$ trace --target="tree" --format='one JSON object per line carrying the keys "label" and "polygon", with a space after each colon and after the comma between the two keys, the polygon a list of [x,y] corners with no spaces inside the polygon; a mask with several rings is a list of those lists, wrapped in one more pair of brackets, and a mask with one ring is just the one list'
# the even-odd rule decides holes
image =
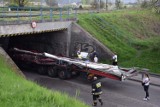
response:
{"label": "tree", "polygon": [[28,2],[28,0],[11,0],[11,2],[16,4],[20,7],[24,7]]}
{"label": "tree", "polygon": [[104,0],[100,0],[100,8],[105,8],[106,2],[105,4]]}
{"label": "tree", "polygon": [[149,8],[154,10],[155,12],[160,13],[160,0],[137,0],[138,4],[143,8]]}
{"label": "tree", "polygon": [[50,6],[58,6],[58,0],[45,0],[47,5]]}
{"label": "tree", "polygon": [[122,4],[121,0],[116,0],[115,3],[115,5],[117,9],[121,9],[122,8]]}
{"label": "tree", "polygon": [[151,0],[150,3],[151,1],[151,6],[153,9],[153,11],[154,9],[156,13],[160,13],[160,0]]}
{"label": "tree", "polygon": [[90,3],[93,8],[97,8],[98,7],[98,3],[97,0],[92,0],[91,3]]}
{"label": "tree", "polygon": [[143,0],[145,1],[142,1],[141,6],[143,8],[147,8],[149,6],[149,2],[147,0]]}
{"label": "tree", "polygon": [[81,0],[82,4],[86,4],[86,0]]}
{"label": "tree", "polygon": [[106,10],[108,10],[109,3],[108,0],[106,0],[106,4],[105,7],[106,5]]}

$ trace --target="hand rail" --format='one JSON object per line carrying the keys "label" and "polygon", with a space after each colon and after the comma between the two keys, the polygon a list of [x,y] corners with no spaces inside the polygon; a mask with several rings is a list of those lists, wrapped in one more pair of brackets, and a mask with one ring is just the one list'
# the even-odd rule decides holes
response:
{"label": "hand rail", "polygon": [[47,21],[58,21],[56,20],[60,21],[72,19],[77,19],[77,10],[75,9],[72,10],[74,11],[70,11],[70,8],[59,8],[43,7],[20,7],[16,6],[18,7],[0,7],[0,24],[9,24],[11,22],[17,22],[17,24],[24,22],[25,24],[25,22],[40,21],[44,22]]}

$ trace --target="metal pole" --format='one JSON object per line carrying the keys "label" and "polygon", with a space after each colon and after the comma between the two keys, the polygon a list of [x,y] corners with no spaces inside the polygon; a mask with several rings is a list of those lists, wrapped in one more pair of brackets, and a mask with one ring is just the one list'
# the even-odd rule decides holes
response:
{"label": "metal pole", "polygon": [[108,10],[108,0],[106,0],[106,10]]}
{"label": "metal pole", "polygon": [[97,0],[97,10],[99,13],[100,9],[100,0]]}
{"label": "metal pole", "polygon": [[68,6],[68,20],[70,17],[70,8]]}
{"label": "metal pole", "polygon": [[50,20],[53,21],[53,10],[54,9],[50,8]]}
{"label": "metal pole", "polygon": [[43,13],[42,4],[42,0],[40,0],[40,9],[41,21],[43,21]]}
{"label": "metal pole", "polygon": [[60,21],[62,21],[62,8],[60,8]]}
{"label": "metal pole", "polygon": [[41,21],[43,21],[43,13],[42,6],[40,10],[41,14],[40,13],[41,16]]}
{"label": "metal pole", "polygon": [[17,7],[17,15],[18,21],[17,19],[18,23],[20,19],[19,14],[19,8],[21,7]]}
{"label": "metal pole", "polygon": [[30,6],[30,23],[32,20],[32,11]]}

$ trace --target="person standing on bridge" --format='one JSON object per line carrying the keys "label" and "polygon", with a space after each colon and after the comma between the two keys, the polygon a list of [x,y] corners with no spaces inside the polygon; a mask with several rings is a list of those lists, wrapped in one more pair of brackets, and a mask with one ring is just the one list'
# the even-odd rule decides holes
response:
{"label": "person standing on bridge", "polygon": [[96,79],[98,78],[94,76],[93,78],[92,87],[93,103],[93,106],[97,106],[97,101],[98,99],[101,104],[102,106],[103,104],[102,100],[100,96],[102,94],[101,83],[101,82]]}
{"label": "person standing on bridge", "polygon": [[149,90],[148,92],[149,88],[150,80],[149,75],[145,73],[143,78],[142,81],[142,85],[144,88],[144,90],[146,94],[145,98],[142,99],[145,101],[146,101],[150,99],[149,96]]}

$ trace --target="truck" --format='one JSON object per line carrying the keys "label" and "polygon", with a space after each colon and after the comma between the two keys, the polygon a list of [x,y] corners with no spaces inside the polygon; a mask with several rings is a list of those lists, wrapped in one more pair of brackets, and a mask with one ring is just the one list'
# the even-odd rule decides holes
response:
{"label": "truck", "polygon": [[95,76],[97,76],[99,78],[108,78],[121,81],[125,81],[124,80],[137,75],[139,71],[139,68],[137,67],[128,68],[124,68],[117,66],[107,64],[85,61],[75,58],[70,58],[62,56],[59,56],[44,52],[40,53],[35,51],[24,50],[22,49],[14,48],[13,47],[11,56],[17,65],[21,67],[28,66],[28,68],[31,68],[38,72],[40,74],[46,74],[51,77],[58,77],[61,79],[69,79],[75,76],[77,76],[81,74],[81,73],[86,74],[86,78],[89,80],[90,80]]}

